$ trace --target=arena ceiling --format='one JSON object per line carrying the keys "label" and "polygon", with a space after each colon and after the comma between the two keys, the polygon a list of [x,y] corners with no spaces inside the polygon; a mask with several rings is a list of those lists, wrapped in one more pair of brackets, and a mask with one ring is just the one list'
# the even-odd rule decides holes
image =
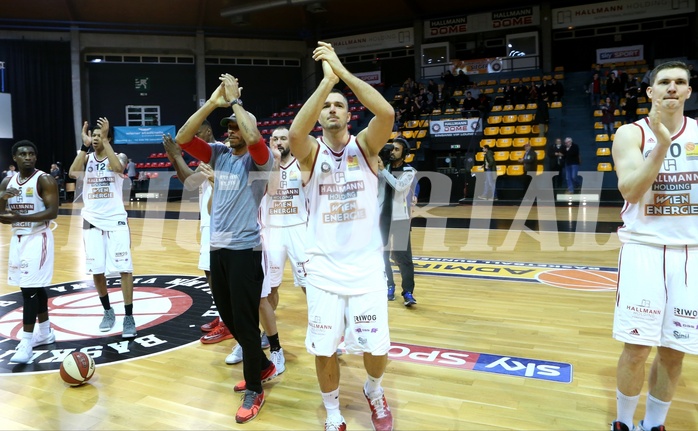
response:
{"label": "arena ceiling", "polygon": [[[244,37],[314,41],[323,38],[342,36],[411,26],[418,20],[468,14],[538,3],[507,0],[214,0],[4,0],[0,11],[0,30],[64,30],[73,26],[83,31],[119,33],[189,35],[202,29],[207,36]],[[567,3],[590,3],[586,2],[564,2]]]}

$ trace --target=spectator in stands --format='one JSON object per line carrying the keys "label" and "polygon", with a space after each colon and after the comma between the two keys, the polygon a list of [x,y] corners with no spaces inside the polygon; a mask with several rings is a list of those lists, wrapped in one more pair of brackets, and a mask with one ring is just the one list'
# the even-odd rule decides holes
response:
{"label": "spectator in stands", "polygon": [[448,90],[452,90],[455,86],[455,77],[450,70],[447,69],[441,76],[441,78],[443,82],[443,88]]}
{"label": "spectator in stands", "polygon": [[578,173],[580,162],[580,154],[578,145],[574,143],[571,137],[565,137],[565,168],[567,184],[567,194],[573,194],[580,185],[580,182],[578,177]]}
{"label": "spectator in stands", "polygon": [[462,108],[462,118],[470,118],[474,116],[475,112],[467,112],[470,111],[477,110],[479,105],[479,101],[473,97],[471,91],[467,91],[465,99],[463,99]]}
{"label": "spectator in stands", "polygon": [[591,81],[588,88],[587,92],[589,92],[592,109],[597,109],[600,103],[602,91],[602,84],[598,73],[594,73]]}
{"label": "spectator in stands", "polygon": [[541,93],[536,102],[536,110],[534,119],[535,123],[539,125],[540,133],[539,131],[540,136],[544,136],[547,132],[549,121],[549,112],[548,101],[546,97],[545,99]]}
{"label": "spectator in stands", "polygon": [[625,91],[634,90],[636,93],[640,87],[640,83],[637,78],[632,74],[627,74],[627,80],[625,84]]}
{"label": "spectator in stands", "polygon": [[481,116],[484,120],[491,109],[491,105],[489,97],[483,92],[480,92],[479,96],[478,97],[478,102],[477,109],[481,112]]}
{"label": "spectator in stands", "polygon": [[466,75],[462,69],[459,69],[456,78],[456,86],[458,89],[465,90],[470,84],[470,80],[468,76]]}
{"label": "spectator in stands", "polygon": [[603,125],[605,133],[606,133],[610,136],[614,133],[615,113],[615,104],[610,96],[605,98],[605,102],[601,104],[600,108],[602,113],[601,121]]}
{"label": "spectator in stands", "polygon": [[607,97],[611,97],[610,98],[614,105],[618,105],[620,99],[624,89],[619,78],[617,76],[615,72],[611,72],[611,73],[606,81],[606,87]]}
{"label": "spectator in stands", "polygon": [[565,169],[565,149],[560,138],[556,138],[550,145],[547,152],[549,163],[549,170],[558,172],[554,186],[557,188],[561,188],[566,184]]}
{"label": "spectator in stands", "polygon": [[3,173],[3,177],[11,177],[17,174],[17,172],[15,166],[11,164],[10,166],[9,164],[8,170],[4,171]]}
{"label": "spectator in stands", "polygon": [[535,152],[531,147],[530,143],[526,143],[524,146],[525,152],[523,157],[518,160],[519,162],[523,164],[525,174],[531,173],[535,174],[537,169],[537,156]]}
{"label": "spectator in stands", "polygon": [[427,91],[433,94],[437,92],[438,88],[437,84],[435,83],[433,79],[430,79],[428,82]]}
{"label": "spectator in stands", "polygon": [[395,110],[396,114],[396,118],[399,125],[407,121],[406,118],[409,114],[410,110],[412,106],[411,100],[409,96],[404,96],[401,103],[399,104]]}
{"label": "spectator in stands", "polygon": [[549,81],[549,82],[546,86],[546,91],[549,101],[561,101],[564,94],[564,88],[562,84],[554,78]]}
{"label": "spectator in stands", "polygon": [[625,115],[626,123],[630,123],[634,122],[638,120],[637,110],[638,106],[638,97],[637,88],[629,88],[626,92],[625,97],[625,101],[621,106],[625,111]]}
{"label": "spectator in stands", "polygon": [[478,199],[485,200],[497,200],[496,183],[497,176],[496,163],[494,156],[494,152],[489,145],[483,145],[484,158],[485,184],[483,194],[477,197]]}

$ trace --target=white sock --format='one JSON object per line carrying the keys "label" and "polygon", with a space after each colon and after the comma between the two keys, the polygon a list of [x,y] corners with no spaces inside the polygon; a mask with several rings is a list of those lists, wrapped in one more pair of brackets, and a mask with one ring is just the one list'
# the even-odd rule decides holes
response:
{"label": "white sock", "polygon": [[376,378],[371,376],[367,374],[367,378],[366,382],[364,386],[364,390],[367,396],[371,399],[373,399],[383,394],[383,389],[382,391],[381,383],[383,376]]}
{"label": "white sock", "polygon": [[326,409],[327,413],[328,419],[336,419],[341,418],[339,396],[339,388],[335,390],[328,393],[322,393],[323,403]]}
{"label": "white sock", "polygon": [[22,339],[31,340],[33,336],[33,332],[31,332],[23,331]]}
{"label": "white sock", "polygon": [[43,335],[47,335],[50,331],[50,320],[46,320],[45,322],[39,322],[38,326],[39,330],[39,334]]}
{"label": "white sock", "polygon": [[627,425],[631,430],[634,424],[633,419],[635,411],[639,401],[640,395],[632,396],[627,396],[623,394],[617,388],[617,420]]}
{"label": "white sock", "polygon": [[649,430],[654,427],[664,424],[671,402],[672,401],[666,402],[662,401],[648,394],[646,405],[646,412],[642,423],[644,429]]}

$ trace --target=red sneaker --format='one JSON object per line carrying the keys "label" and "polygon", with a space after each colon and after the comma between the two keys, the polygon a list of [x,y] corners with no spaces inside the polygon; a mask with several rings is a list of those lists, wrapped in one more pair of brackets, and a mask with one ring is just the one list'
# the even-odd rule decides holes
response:
{"label": "red sneaker", "polygon": [[[278,374],[275,366],[272,362],[266,369],[261,372],[261,382],[264,383],[269,381],[278,376]],[[245,380],[238,382],[234,387],[234,392],[243,392],[247,390]]]}
{"label": "red sneaker", "polygon": [[393,431],[393,420],[391,412],[384,395],[383,394],[373,399],[369,399],[368,395],[364,392],[365,397],[369,403],[372,414],[371,418],[373,427],[375,431]]}
{"label": "red sneaker", "polygon": [[242,397],[242,404],[239,408],[236,414],[236,423],[245,423],[255,418],[258,414],[265,401],[264,393],[257,393],[253,391],[246,391]]}
{"label": "red sneaker", "polygon": [[200,329],[204,332],[209,332],[213,330],[219,325],[220,321],[220,317],[216,317],[215,319],[208,323],[201,325]]}
{"label": "red sneaker", "polygon": [[220,342],[225,340],[232,339],[233,337],[226,325],[221,321],[217,327],[203,336],[201,337],[200,341],[204,344],[212,344]]}
{"label": "red sneaker", "polygon": [[344,419],[341,415],[339,418],[333,421],[332,421],[328,418],[325,423],[325,431],[346,431],[346,424]]}

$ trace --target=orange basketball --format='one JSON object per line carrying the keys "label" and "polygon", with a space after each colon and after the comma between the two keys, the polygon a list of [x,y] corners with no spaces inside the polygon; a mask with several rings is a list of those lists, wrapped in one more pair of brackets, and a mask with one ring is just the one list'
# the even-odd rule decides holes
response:
{"label": "orange basketball", "polygon": [[82,352],[73,352],[64,359],[60,367],[60,375],[64,382],[72,386],[78,386],[83,384],[89,380],[93,376],[95,369],[95,364],[92,357]]}

